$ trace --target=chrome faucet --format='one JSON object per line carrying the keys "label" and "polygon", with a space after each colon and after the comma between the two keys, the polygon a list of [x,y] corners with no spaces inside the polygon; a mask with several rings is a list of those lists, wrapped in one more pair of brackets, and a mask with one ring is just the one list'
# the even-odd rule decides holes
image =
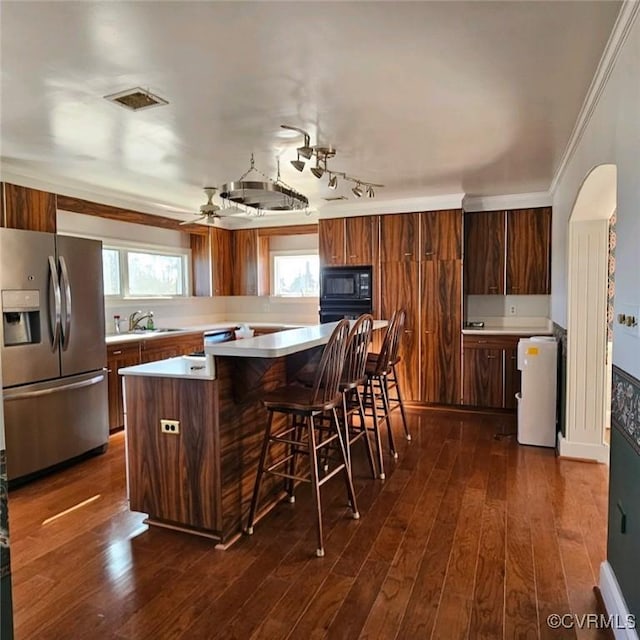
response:
{"label": "chrome faucet", "polygon": [[129,331],[132,332],[139,328],[141,328],[140,323],[144,320],[153,317],[153,312],[149,312],[143,315],[137,316],[143,312],[139,310],[133,312],[129,317]]}

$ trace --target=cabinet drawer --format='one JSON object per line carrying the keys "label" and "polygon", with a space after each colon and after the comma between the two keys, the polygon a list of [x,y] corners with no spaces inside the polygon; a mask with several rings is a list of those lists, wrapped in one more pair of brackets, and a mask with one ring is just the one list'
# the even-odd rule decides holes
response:
{"label": "cabinet drawer", "polygon": [[477,349],[481,348],[486,349],[506,349],[517,348],[518,341],[521,339],[521,336],[508,336],[492,334],[487,335],[463,335],[463,348]]}
{"label": "cabinet drawer", "polygon": [[129,359],[131,357],[135,357],[139,356],[140,350],[140,344],[139,340],[134,342],[129,342],[121,344],[113,344],[107,345],[107,358]]}

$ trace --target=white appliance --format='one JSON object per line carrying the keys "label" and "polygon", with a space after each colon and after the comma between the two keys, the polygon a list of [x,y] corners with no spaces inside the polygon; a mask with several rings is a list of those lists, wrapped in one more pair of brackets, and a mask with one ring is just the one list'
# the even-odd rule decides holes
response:
{"label": "white appliance", "polygon": [[521,372],[521,392],[517,394],[518,406],[518,430],[517,439],[520,444],[552,447],[556,446],[556,404],[557,382],[557,343],[554,337],[547,336],[536,336],[521,339],[518,344],[518,368]]}

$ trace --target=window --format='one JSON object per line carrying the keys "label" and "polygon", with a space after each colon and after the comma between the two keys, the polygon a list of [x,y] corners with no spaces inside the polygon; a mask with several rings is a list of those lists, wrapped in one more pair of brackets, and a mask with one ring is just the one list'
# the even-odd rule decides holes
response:
{"label": "window", "polygon": [[308,252],[290,251],[272,253],[272,272],[273,276],[272,291],[273,296],[319,296],[319,257],[317,253],[313,254]]}
{"label": "window", "polygon": [[128,297],[135,298],[188,296],[189,286],[188,250],[149,249],[103,246],[103,275],[105,296]]}

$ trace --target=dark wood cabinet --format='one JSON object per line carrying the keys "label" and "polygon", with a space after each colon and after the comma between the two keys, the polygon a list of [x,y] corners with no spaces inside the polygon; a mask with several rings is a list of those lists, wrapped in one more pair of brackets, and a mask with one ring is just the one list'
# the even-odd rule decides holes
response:
{"label": "dark wood cabinet", "polygon": [[465,229],[465,252],[464,256],[465,270],[465,293],[474,295],[495,294],[504,295],[505,243],[505,211],[493,211],[491,212],[478,212],[466,214],[464,219]]}
{"label": "dark wood cabinet", "polygon": [[109,425],[110,430],[116,430],[124,427],[124,414],[122,390],[122,378],[118,374],[118,369],[135,365],[140,363],[140,343],[137,341],[132,343],[116,344],[107,346],[107,373],[108,391]]}
{"label": "dark wood cabinet", "polygon": [[419,289],[419,265],[414,262],[397,262],[381,263],[380,268],[381,289],[380,314],[382,318],[389,319],[396,309],[404,307],[407,313],[405,326],[400,349],[401,362],[398,367],[398,372],[401,382],[401,386],[405,399],[415,401],[420,400],[420,338],[419,334],[420,318],[420,301],[416,293]]}
{"label": "dark wood cabinet", "polygon": [[190,234],[190,240],[192,271],[193,280],[192,285],[192,295],[199,297],[211,296],[211,248],[209,234],[204,235],[200,234]]}
{"label": "dark wood cabinet", "polygon": [[257,229],[243,229],[233,231],[233,295],[255,296],[259,295],[258,288],[258,236]]}
{"label": "dark wood cabinet", "polygon": [[232,295],[233,291],[233,271],[232,267],[233,261],[232,255],[233,251],[232,232],[228,230],[211,226],[210,231],[211,253],[211,271],[212,289],[213,295],[224,296]]}
{"label": "dark wood cabinet", "polygon": [[380,263],[400,261],[420,261],[419,240],[420,213],[397,214],[380,216]]}
{"label": "dark wood cabinet", "polygon": [[9,228],[55,233],[57,229],[56,215],[57,217],[56,194],[11,184],[2,183],[2,226]]}
{"label": "dark wood cabinet", "polygon": [[345,218],[345,256],[344,263],[350,265],[371,265],[374,261],[374,255],[375,241],[377,238],[377,217],[369,216],[359,216],[353,217]]}
{"label": "dark wood cabinet", "polygon": [[422,352],[421,357],[422,379],[422,401],[429,403],[446,404],[459,404],[461,400],[461,358],[462,292],[461,288],[462,268],[462,260],[427,260],[422,263]]}
{"label": "dark wood cabinet", "polygon": [[320,266],[332,266],[345,264],[345,218],[335,218],[319,220],[318,231]]}
{"label": "dark wood cabinet", "polygon": [[488,335],[465,335],[463,341],[463,365],[464,369],[463,382],[463,404],[483,408],[515,409],[518,405],[515,396],[520,389],[520,373],[517,367],[517,346],[520,336],[487,334]]}
{"label": "dark wood cabinet", "polygon": [[513,210],[507,212],[506,275],[506,293],[515,295],[530,294],[550,294],[550,263],[551,207],[534,209]]}
{"label": "dark wood cabinet", "polygon": [[421,254],[422,260],[462,260],[462,225],[463,215],[461,209],[427,212],[421,213],[421,227],[422,247]]}

